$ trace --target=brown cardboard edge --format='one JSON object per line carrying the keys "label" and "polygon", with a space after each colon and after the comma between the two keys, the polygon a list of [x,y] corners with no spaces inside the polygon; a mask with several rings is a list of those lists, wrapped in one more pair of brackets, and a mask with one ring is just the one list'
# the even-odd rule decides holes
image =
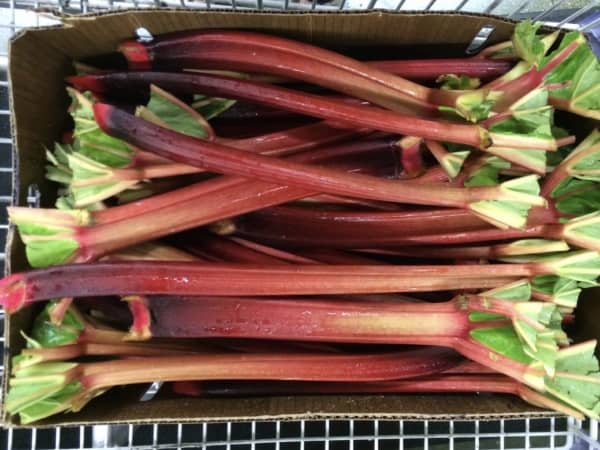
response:
{"label": "brown cardboard edge", "polygon": [[[366,15],[377,14],[400,15],[453,15],[489,18],[507,23],[516,24],[518,20],[492,14],[466,11],[444,10],[390,10],[379,8],[375,8],[368,10],[298,10],[252,9],[246,8],[238,10],[234,10],[227,8],[222,8],[212,7],[207,10],[182,7],[152,7],[141,9],[133,7],[129,7],[116,10],[97,11],[83,14],[76,14],[60,13],[55,16],[57,20],[61,20],[66,27],[72,22],[83,21],[92,18],[134,12],[147,12],[166,11],[189,13],[202,13],[207,12],[240,14],[289,15],[303,15],[307,14],[328,15],[336,14],[347,15]],[[37,27],[34,29],[45,28],[43,27]],[[552,27],[546,27],[548,30]]]}
{"label": "brown cardboard edge", "polygon": [[337,420],[373,420],[394,421],[398,420],[433,421],[437,422],[454,420],[469,421],[483,421],[529,419],[544,419],[562,417],[557,413],[550,411],[540,411],[528,413],[494,413],[457,415],[453,414],[354,414],[309,412],[302,414],[268,415],[246,416],[231,416],[215,418],[214,417],[204,418],[173,417],[156,421],[152,419],[142,420],[122,420],[95,422],[77,421],[61,421],[59,425],[53,424],[44,424],[20,425],[12,423],[3,423],[2,427],[15,430],[26,429],[52,429],[57,426],[64,427],[75,427],[95,425],[138,425],[161,424],[185,424],[208,423],[214,424],[232,422],[238,423],[280,421]]}
{"label": "brown cardboard edge", "polygon": [[[401,413],[393,414],[387,413],[351,414],[310,412],[299,414],[265,415],[249,417],[245,416],[211,417],[204,418],[200,417],[171,417],[167,419],[160,419],[160,423],[192,423],[200,421],[213,422],[261,420],[302,420],[332,418],[349,419],[379,419],[383,420],[414,419],[444,420],[461,418],[469,420],[476,419],[551,417],[556,413],[538,410],[533,412],[505,413],[462,414],[421,414]],[[392,12],[383,10],[361,11],[293,11],[289,12],[244,10],[235,12],[225,9],[211,9],[211,12],[231,14],[292,15],[348,15],[355,16],[378,15],[404,15],[439,16],[448,13],[441,11],[414,12],[408,11],[402,11]],[[23,30],[14,37],[13,42],[29,33],[63,27],[79,26],[86,21],[93,20],[102,17],[127,14],[131,12],[138,14],[150,13],[160,11],[167,11],[185,14],[198,13],[198,11],[181,8],[150,8],[142,10],[132,8],[116,11],[108,11],[73,17],[63,17],[65,24]],[[488,18],[508,24],[516,23],[514,21],[485,14],[463,13],[458,12],[459,15]],[[103,424],[114,423],[134,423],[138,424],[155,423],[155,418],[145,420],[125,420],[94,422]],[[10,229],[7,238],[7,255],[10,256],[15,239],[14,229]],[[61,421],[60,426],[68,426],[89,425],[91,422],[73,421]],[[18,170],[16,170],[13,188],[13,195],[16,200],[19,196]],[[15,169],[18,169],[18,148],[13,136],[13,152]],[[4,425],[16,428],[33,428],[8,422],[3,413]],[[10,329],[10,320],[6,320],[5,335],[7,339]],[[16,126],[13,114],[11,114],[11,131],[15,132]],[[11,112],[14,104],[11,90],[9,96]],[[8,354],[5,354],[5,367],[9,367]],[[56,424],[42,425],[40,427],[52,427]],[[8,259],[7,270],[10,270],[10,259]],[[6,393],[6,376],[3,388]],[[451,13],[457,15],[455,11]],[[9,69],[9,78],[11,73]]]}

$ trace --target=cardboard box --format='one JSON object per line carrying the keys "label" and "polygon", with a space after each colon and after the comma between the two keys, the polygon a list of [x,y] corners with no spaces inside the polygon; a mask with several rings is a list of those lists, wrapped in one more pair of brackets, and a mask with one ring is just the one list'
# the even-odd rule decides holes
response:
{"label": "cardboard box", "polygon": [[[10,78],[16,172],[14,189],[18,204],[24,205],[28,186],[35,183],[41,188],[43,205],[53,205],[55,187],[44,181],[44,146],[49,146],[60,137],[68,118],[66,111],[69,102],[64,87],[63,76],[72,73],[72,61],[85,57],[114,51],[120,41],[133,36],[136,28],[145,26],[153,35],[180,30],[209,28],[254,30],[277,34],[357,55],[381,58],[401,58],[433,56],[460,56],[483,25],[495,26],[489,44],[510,39],[514,22],[481,15],[417,13],[389,13],[377,11],[353,13],[305,13],[162,10],[132,10],[67,18],[61,27],[25,30],[14,39],[10,47]],[[449,395],[317,396],[234,399],[198,399],[170,398],[165,392],[148,402],[138,402],[139,394],[146,387],[115,388],[88,404],[81,413],[56,416],[40,425],[67,425],[124,422],[173,422],[329,418],[406,418],[425,419],[518,417],[551,415],[510,396],[492,395]],[[5,367],[10,370],[9,355],[18,353],[24,344],[18,330],[27,330],[33,313],[30,308],[7,319]],[[12,271],[27,270],[23,246],[12,229],[9,236],[7,268]],[[591,319],[599,307],[585,300],[577,320],[581,336],[600,336],[598,325]],[[5,424],[11,425],[10,419],[3,413]]]}

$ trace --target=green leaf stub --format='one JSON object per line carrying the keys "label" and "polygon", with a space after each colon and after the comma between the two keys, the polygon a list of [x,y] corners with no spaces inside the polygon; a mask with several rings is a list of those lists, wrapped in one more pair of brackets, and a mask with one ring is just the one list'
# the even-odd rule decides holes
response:
{"label": "green leaf stub", "polygon": [[514,31],[512,39],[513,47],[516,54],[525,61],[533,65],[537,65],[543,57],[545,52],[545,45],[537,34],[538,29],[541,27],[541,23],[534,23],[528,19],[517,24]]}
{"label": "green leaf stub", "polygon": [[521,362],[527,364],[532,363],[533,359],[523,351],[523,344],[511,325],[505,327],[483,328],[477,328],[470,331],[470,336],[476,341],[482,344],[486,347],[514,361]]}

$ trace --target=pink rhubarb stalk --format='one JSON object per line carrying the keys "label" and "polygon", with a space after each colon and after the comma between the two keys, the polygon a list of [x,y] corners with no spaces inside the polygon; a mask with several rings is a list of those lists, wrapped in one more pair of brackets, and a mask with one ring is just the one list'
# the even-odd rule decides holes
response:
{"label": "pink rhubarb stalk", "polygon": [[80,364],[80,380],[86,389],[99,389],[108,387],[157,381],[210,380],[261,380],[366,381],[389,380],[409,378],[423,374],[439,372],[457,363],[456,356],[441,349],[433,349],[429,351],[420,351],[385,353],[379,355],[363,354],[344,355],[336,354],[272,354],[229,354],[191,355],[184,357],[159,357]]}

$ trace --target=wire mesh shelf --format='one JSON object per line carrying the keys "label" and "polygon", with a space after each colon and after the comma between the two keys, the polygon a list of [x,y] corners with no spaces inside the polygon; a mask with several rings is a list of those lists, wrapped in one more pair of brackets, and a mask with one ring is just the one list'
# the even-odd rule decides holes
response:
{"label": "wire mesh shelf", "polygon": [[561,449],[584,448],[587,443],[576,421],[565,418],[506,420],[484,422],[480,421],[390,421],[332,420],[285,422],[281,421],[190,425],[186,424],[136,426],[132,425],[87,427],[7,431],[8,448],[55,449],[107,448],[116,449],[187,449],[204,448],[212,450],[248,450],[253,449],[310,450],[325,449],[338,450],[447,449]]}
{"label": "wire mesh shelf", "polygon": [[[551,418],[478,421],[341,420],[281,421],[266,422],[128,425],[65,427],[37,429],[0,429],[0,449],[12,450],[31,449],[137,449],[283,450],[342,450],[443,449],[460,450],[483,449],[600,449],[598,422],[577,420],[557,415]],[[53,12],[74,14],[122,8],[177,7],[200,9],[214,8],[313,11],[385,9],[399,11],[407,10],[454,11],[494,14],[516,19],[528,17],[556,26],[591,32],[600,28],[600,0],[43,0],[0,0],[0,250],[5,247],[7,227],[6,206],[12,202],[12,177],[13,169],[6,70],[8,39],[21,28],[58,24]],[[4,344],[4,314],[0,309],[0,344]],[[5,254],[0,251],[0,268],[4,267]],[[484,32],[479,34],[481,45],[487,40]],[[0,378],[4,370],[0,364]]]}

